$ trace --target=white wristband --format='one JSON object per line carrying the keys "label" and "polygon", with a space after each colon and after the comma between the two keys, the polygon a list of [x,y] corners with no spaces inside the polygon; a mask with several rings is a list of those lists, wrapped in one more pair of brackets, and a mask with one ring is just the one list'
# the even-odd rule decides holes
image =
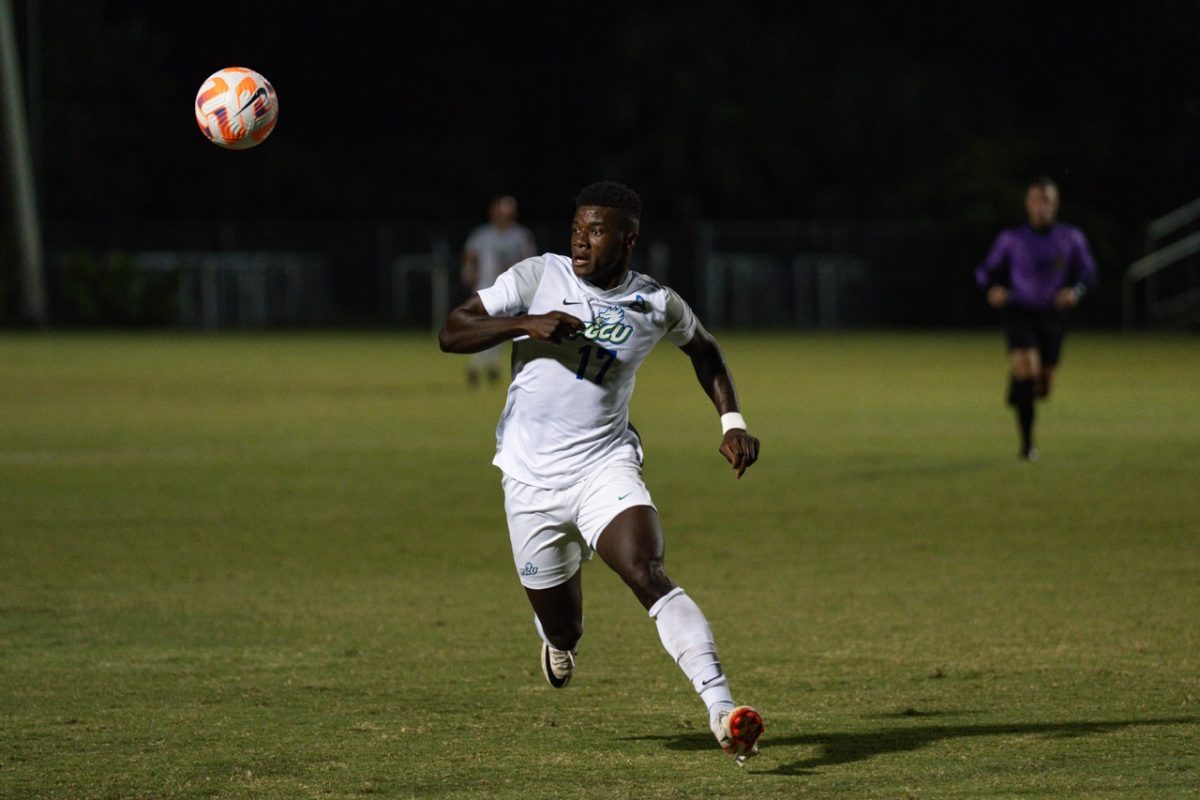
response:
{"label": "white wristband", "polygon": [[739,412],[730,412],[721,415],[720,419],[723,435],[732,429],[739,429],[746,430],[747,428],[744,418]]}

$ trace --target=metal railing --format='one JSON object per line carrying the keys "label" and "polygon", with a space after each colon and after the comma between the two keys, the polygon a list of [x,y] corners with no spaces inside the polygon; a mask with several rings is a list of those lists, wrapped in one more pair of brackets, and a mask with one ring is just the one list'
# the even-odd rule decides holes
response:
{"label": "metal railing", "polygon": [[[1149,254],[1130,265],[1124,276],[1122,294],[1122,322],[1126,329],[1133,328],[1141,321],[1153,324],[1171,323],[1200,324],[1200,230],[1189,231],[1200,219],[1200,197],[1191,202],[1151,222],[1147,228]],[[1168,244],[1162,243],[1171,237],[1176,239]]]}
{"label": "metal railing", "polygon": [[[214,329],[290,326],[382,325],[438,329],[450,308],[468,295],[458,280],[459,248],[470,226],[372,222],[239,224],[233,223],[138,223],[119,220],[109,224],[90,221],[54,225],[51,274],[58,319],[66,324],[155,324]],[[946,308],[968,308],[968,302],[941,302],[933,312],[929,299],[935,281],[942,301],[947,290],[974,293],[968,277],[948,269],[935,278],[923,263],[936,232],[930,225],[780,220],[772,221],[707,221],[656,230],[639,245],[633,268],[669,285],[688,301],[710,327],[820,329],[946,322]],[[109,319],[104,309],[75,310],[70,303],[96,295],[119,297],[125,306],[156,309],[131,320]],[[562,251],[562,239],[551,226],[538,233],[543,250]]]}
{"label": "metal railing", "polygon": [[432,252],[396,255],[391,261],[389,271],[390,291],[382,295],[391,304],[381,309],[384,319],[409,322],[419,315],[417,306],[423,306],[425,298],[415,299],[414,287],[420,277],[425,275],[429,284],[428,306],[434,332],[438,330],[450,309],[452,285],[451,269],[452,259],[448,245],[443,239],[433,242]]}
{"label": "metal railing", "polygon": [[324,265],[320,258],[309,254],[284,251],[206,252],[157,251],[137,253],[134,260],[141,268],[150,272],[171,273],[178,275],[179,324],[213,330],[228,328],[252,328],[283,324],[322,323],[329,317]]}

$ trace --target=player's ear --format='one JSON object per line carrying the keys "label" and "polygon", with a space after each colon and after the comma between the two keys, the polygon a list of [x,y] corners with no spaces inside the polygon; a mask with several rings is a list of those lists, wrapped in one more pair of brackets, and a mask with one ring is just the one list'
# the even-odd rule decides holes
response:
{"label": "player's ear", "polygon": [[632,250],[637,242],[638,236],[637,230],[626,231],[624,235],[624,246],[626,250]]}

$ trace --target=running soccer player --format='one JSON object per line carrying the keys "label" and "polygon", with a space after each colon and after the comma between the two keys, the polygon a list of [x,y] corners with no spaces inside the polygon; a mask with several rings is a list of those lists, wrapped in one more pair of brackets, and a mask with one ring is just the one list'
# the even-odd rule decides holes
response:
{"label": "running soccer player", "polygon": [[1048,397],[1061,354],[1066,312],[1075,307],[1096,280],[1097,268],[1083,233],[1076,227],[1056,221],[1059,207],[1059,192],[1054,180],[1042,177],[1029,184],[1024,200],[1028,224],[1003,230],[975,274],[978,285],[986,290],[987,303],[1003,312],[1011,375],[1007,402],[1014,407],[1021,436],[1020,458],[1035,462],[1038,455],[1033,443],[1034,401]]}
{"label": "running soccer player", "polygon": [[664,538],[655,506],[643,481],[641,440],[629,421],[628,407],[638,367],[658,341],[665,337],[690,357],[698,379],[719,413],[724,434],[719,449],[739,479],[758,457],[760,442],[746,431],[732,378],[717,343],[676,292],[630,269],[630,258],[638,238],[641,198],[619,182],[603,181],[585,187],[577,197],[568,256],[549,253],[521,261],[449,313],[438,340],[444,352],[471,353],[514,339],[513,376],[497,431],[497,451],[492,463],[500,468],[515,569],[533,607],[543,673],[552,687],[564,688],[572,678],[584,623],[580,566],[595,553],[624,580],[654,620],[662,642],[708,708],[710,727],[722,748],[740,764],[755,754],[763,720],[755,708],[735,705],[709,625],[699,606],[667,576],[664,566]]}

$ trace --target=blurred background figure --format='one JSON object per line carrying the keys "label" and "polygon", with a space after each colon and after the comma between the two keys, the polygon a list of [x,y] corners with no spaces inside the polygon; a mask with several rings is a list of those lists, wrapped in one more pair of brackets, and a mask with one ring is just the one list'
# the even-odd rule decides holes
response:
{"label": "blurred background figure", "polygon": [[[491,287],[501,273],[519,261],[536,255],[536,244],[532,233],[518,222],[518,203],[512,195],[502,195],[493,199],[488,207],[489,222],[475,228],[466,240],[462,261],[462,283],[471,292]],[[503,351],[500,345],[474,355],[467,366],[467,379],[470,386],[477,386],[485,374],[489,383],[498,382]]]}
{"label": "blurred background figure", "polygon": [[1096,279],[1096,265],[1084,235],[1078,228],[1057,221],[1060,191],[1052,179],[1042,176],[1028,185],[1025,197],[1027,224],[1001,231],[983,263],[976,270],[977,284],[986,290],[987,303],[1003,313],[1010,368],[1008,403],[1015,408],[1021,437],[1020,457],[1033,462],[1038,454],[1033,445],[1034,403],[1048,397],[1062,349],[1066,313],[1075,306]]}

